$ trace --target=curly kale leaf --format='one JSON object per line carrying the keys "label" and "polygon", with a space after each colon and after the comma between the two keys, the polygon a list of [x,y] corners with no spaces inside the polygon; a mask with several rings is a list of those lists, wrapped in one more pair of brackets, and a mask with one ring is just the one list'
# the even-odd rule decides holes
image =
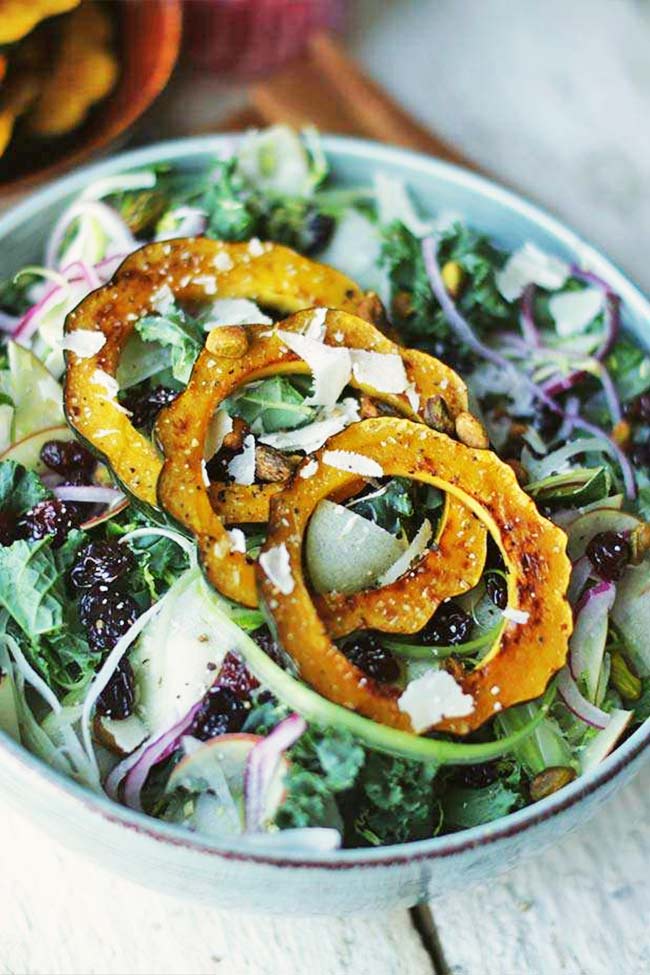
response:
{"label": "curly kale leaf", "polygon": [[[386,230],[380,261],[388,272],[396,322],[401,332],[413,343],[441,354],[450,335],[448,323],[431,290],[423,260],[420,241],[401,223],[395,222]],[[495,274],[503,264],[505,256],[490,243],[488,239],[459,224],[455,224],[442,234],[438,256],[442,265],[450,261],[457,263],[464,271],[464,281],[461,293],[457,299],[459,309],[477,331],[484,333],[512,320],[513,309],[501,296],[496,285]],[[397,295],[402,295],[403,301],[395,300]]]}
{"label": "curly kale leaf", "polygon": [[204,333],[201,324],[187,315],[178,306],[172,306],[162,314],[144,316],[135,325],[136,330],[144,342],[154,342],[171,350],[170,364],[173,378],[183,385],[187,384],[195,361],[203,345]]}
{"label": "curly kale leaf", "polygon": [[40,501],[52,496],[35,472],[26,470],[23,466],[12,461],[2,461],[0,465],[0,510],[14,516],[22,515]]}
{"label": "curly kale leaf", "polygon": [[100,655],[91,651],[79,622],[75,605],[66,593],[66,576],[85,537],[82,532],[76,531],[71,533],[63,546],[57,550],[52,548],[50,537],[34,542],[18,540],[9,546],[0,547],[0,604],[11,621],[10,628],[19,641],[29,659],[53,688],[67,691],[84,687],[99,662]]}
{"label": "curly kale leaf", "polygon": [[436,766],[376,753],[369,753],[354,792],[349,796],[346,806],[349,812],[348,821],[354,845],[358,845],[360,839],[371,845],[377,845],[406,842],[433,836],[438,830],[440,822],[440,811],[432,788],[437,772]]}

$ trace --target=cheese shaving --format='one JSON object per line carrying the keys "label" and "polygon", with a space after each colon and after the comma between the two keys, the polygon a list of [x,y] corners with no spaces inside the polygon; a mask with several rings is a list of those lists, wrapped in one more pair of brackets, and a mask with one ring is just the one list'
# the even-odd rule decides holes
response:
{"label": "cheese shaving", "polygon": [[248,434],[244,440],[243,446],[243,450],[232,459],[228,465],[228,472],[236,483],[242,485],[250,485],[254,483],[255,479],[255,436]]}
{"label": "cheese shaving", "polygon": [[63,336],[58,346],[63,350],[71,351],[79,358],[90,358],[94,356],[102,349],[106,342],[106,336],[100,331],[83,330],[75,331]]}
{"label": "cheese shaving", "polygon": [[308,404],[333,406],[350,379],[352,368],[350,352],[347,348],[334,348],[310,337],[279,329],[277,334],[287,347],[307,363],[312,373],[313,381],[313,393],[304,401]]}
{"label": "cheese shaving", "polygon": [[333,450],[329,451],[325,451],[322,456],[322,461],[329,466],[341,470],[367,477],[379,477],[383,476],[383,468],[373,459],[361,454],[355,452],[343,450]]}
{"label": "cheese shaving", "polygon": [[353,374],[360,385],[370,387],[378,392],[391,393],[401,393],[406,391],[409,385],[402,358],[396,353],[379,353],[365,350],[353,349],[350,353]]}
{"label": "cheese shaving", "polygon": [[408,683],[398,701],[399,709],[410,717],[415,733],[424,732],[437,724],[444,718],[466,717],[474,711],[474,702],[472,696],[465,693],[450,673],[445,670],[432,670]]}
{"label": "cheese shaving", "polygon": [[268,549],[259,556],[259,564],[269,580],[283,595],[289,595],[294,589],[294,580],[292,576],[289,555],[286,545],[283,543]]}

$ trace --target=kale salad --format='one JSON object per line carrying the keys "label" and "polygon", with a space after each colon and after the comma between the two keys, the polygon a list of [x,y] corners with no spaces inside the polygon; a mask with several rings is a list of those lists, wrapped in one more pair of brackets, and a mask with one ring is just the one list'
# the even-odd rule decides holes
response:
{"label": "kale salad", "polygon": [[318,851],[409,842],[484,824],[547,797],[600,763],[650,712],[650,357],[621,328],[621,301],[608,282],[525,241],[512,253],[445,210],[444,200],[425,200],[422,214],[403,183],[378,170],[356,189],[336,185],[316,132],[275,128],[245,135],[194,173],[169,164],[99,179],[71,203],[53,226],[40,262],[0,284],[0,728],[54,769],[118,803],[215,840]]}

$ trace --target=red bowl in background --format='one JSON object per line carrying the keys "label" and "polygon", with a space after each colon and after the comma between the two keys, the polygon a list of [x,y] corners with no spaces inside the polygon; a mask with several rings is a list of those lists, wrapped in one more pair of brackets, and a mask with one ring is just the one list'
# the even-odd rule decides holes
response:
{"label": "red bowl in background", "polygon": [[116,49],[120,62],[120,76],[115,90],[93,110],[80,128],[64,138],[40,143],[36,150],[17,156],[15,165],[0,177],[0,195],[15,195],[41,182],[62,174],[106,148],[121,136],[147,109],[167,84],[178,57],[181,37],[182,13],[182,0],[120,0],[111,4],[117,20]]}
{"label": "red bowl in background", "polygon": [[229,78],[245,79],[255,77],[268,72],[301,53],[310,35],[321,29],[339,29],[343,23],[345,0],[185,0],[185,46],[188,57],[199,67],[217,74],[227,74]]}

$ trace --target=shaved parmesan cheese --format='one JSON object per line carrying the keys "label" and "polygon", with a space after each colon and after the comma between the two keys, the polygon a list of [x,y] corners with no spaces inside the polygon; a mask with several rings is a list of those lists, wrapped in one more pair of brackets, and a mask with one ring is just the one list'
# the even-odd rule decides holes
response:
{"label": "shaved parmesan cheese", "polygon": [[385,573],[379,579],[377,583],[381,586],[389,585],[399,579],[423,553],[427,550],[433,534],[430,519],[425,519],[407,549]]}
{"label": "shaved parmesan cheese", "polygon": [[412,410],[416,413],[419,412],[421,403],[420,398],[414,383],[410,383],[406,388],[405,393]]}
{"label": "shaved parmesan cheese", "polygon": [[303,330],[303,334],[316,341],[323,341],[326,330],[326,322],[327,308],[316,308],[313,313],[306,328]]}
{"label": "shaved parmesan cheese", "polygon": [[58,346],[63,350],[72,351],[78,358],[90,358],[97,354],[106,343],[106,336],[100,331],[82,330],[78,330],[63,336]]}
{"label": "shaved parmesan cheese", "polygon": [[507,607],[503,610],[502,614],[505,619],[516,624],[524,624],[528,622],[530,614],[526,611],[524,611],[511,607]]}
{"label": "shaved parmesan cheese", "polygon": [[229,254],[225,251],[220,251],[215,257],[213,261],[213,266],[218,270],[224,272],[231,270],[233,268],[234,264]]}
{"label": "shaved parmesan cheese", "polygon": [[217,293],[217,285],[216,278],[211,275],[202,275],[194,278],[194,284],[199,285],[203,290],[206,295],[212,295]]}
{"label": "shaved parmesan cheese", "polygon": [[97,368],[92,375],[92,381],[96,384],[101,386],[105,391],[105,399],[115,399],[119,391],[119,385],[115,377]]}
{"label": "shaved parmesan cheese", "polygon": [[205,331],[209,331],[213,328],[229,325],[237,325],[256,324],[269,325],[273,324],[273,320],[262,312],[256,303],[248,299],[242,298],[225,298],[216,300],[211,307],[209,319],[203,326]]}
{"label": "shaved parmesan cheese", "polygon": [[233,420],[225,410],[219,409],[213,415],[208,426],[204,448],[204,460],[210,460],[219,451],[223,443],[225,436],[233,430]]}
{"label": "shaved parmesan cheese", "polygon": [[404,393],[409,385],[402,358],[398,354],[392,353],[387,354],[357,349],[352,349],[350,353],[353,374],[360,385],[370,387],[379,392],[392,393]]}
{"label": "shaved parmesan cheese", "polygon": [[558,334],[564,337],[569,336],[582,332],[602,310],[604,302],[603,292],[593,288],[587,288],[580,291],[566,292],[554,295],[550,298],[548,306],[550,314],[554,320]]}
{"label": "shaved parmesan cheese", "polygon": [[323,452],[322,460],[326,464],[334,468],[367,477],[379,477],[383,476],[383,468],[374,460],[364,455],[355,452],[342,450],[332,450]]}
{"label": "shaved parmesan cheese", "polygon": [[248,251],[251,256],[256,257],[263,256],[265,249],[261,241],[257,237],[253,237],[250,241],[248,247]]}
{"label": "shaved parmesan cheese", "polygon": [[569,264],[542,251],[534,244],[528,242],[510,256],[502,270],[496,274],[496,283],[499,291],[506,300],[513,301],[519,297],[527,285],[532,283],[549,290],[556,290],[564,286],[570,273]]}
{"label": "shaved parmesan cheese", "polygon": [[280,450],[301,450],[308,454],[318,449],[332,436],[359,419],[359,409],[357,401],[351,398],[346,398],[341,403],[334,407],[321,419],[295,430],[285,431],[264,435],[259,438],[261,442]]}
{"label": "shaved parmesan cheese", "polygon": [[306,335],[297,334],[284,330],[278,330],[277,334],[287,347],[307,363],[312,373],[314,387],[311,396],[304,401],[308,404],[317,404],[333,406],[350,379],[352,368],[350,352],[347,348],[333,348]]}
{"label": "shaved parmesan cheese", "polygon": [[403,181],[378,171],[374,178],[379,223],[384,226],[388,226],[395,221],[399,221],[416,237],[423,237],[430,233],[433,226],[431,222],[421,220],[417,214],[409,195],[408,190]]}
{"label": "shaved parmesan cheese", "polygon": [[151,307],[161,315],[165,315],[173,308],[175,301],[173,293],[167,284],[163,284],[151,297],[150,301]]}
{"label": "shaved parmesan cheese", "polygon": [[254,483],[255,477],[255,437],[249,434],[244,440],[243,446],[243,450],[232,459],[228,465],[228,472],[236,483],[242,485],[250,485]]}
{"label": "shaved parmesan cheese", "polygon": [[424,732],[437,724],[444,718],[466,717],[474,711],[474,702],[472,696],[465,693],[450,673],[445,670],[432,670],[410,682],[398,700],[399,709],[410,717],[415,733]]}
{"label": "shaved parmesan cheese", "polygon": [[243,530],[236,528],[234,528],[226,531],[226,533],[230,542],[230,552],[237,552],[245,554],[246,550],[246,540]]}
{"label": "shaved parmesan cheese", "polygon": [[283,543],[268,549],[259,556],[259,565],[273,585],[284,595],[288,595],[294,590],[294,582],[291,572],[289,555],[286,545]]}
{"label": "shaved parmesan cheese", "polygon": [[299,476],[304,479],[308,479],[312,477],[317,473],[319,466],[318,462],[312,458],[301,467],[299,471]]}

